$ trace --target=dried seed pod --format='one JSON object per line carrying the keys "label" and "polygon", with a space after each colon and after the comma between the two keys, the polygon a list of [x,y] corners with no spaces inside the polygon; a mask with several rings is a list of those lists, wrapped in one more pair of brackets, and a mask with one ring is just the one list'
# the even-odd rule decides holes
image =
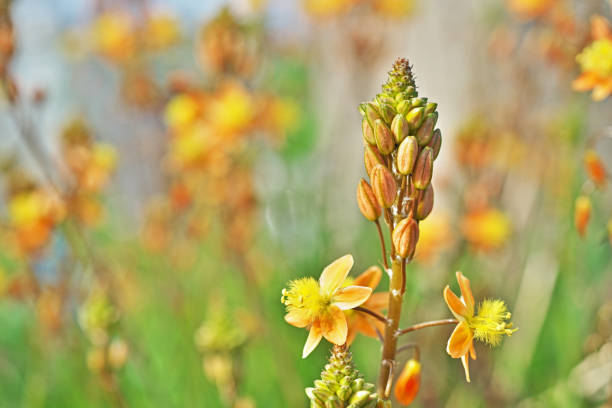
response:
{"label": "dried seed pod", "polygon": [[401,258],[410,259],[414,254],[419,235],[418,223],[412,218],[405,218],[396,225],[392,233],[392,241],[396,252]]}
{"label": "dried seed pod", "polygon": [[378,165],[373,168],[371,178],[373,190],[380,204],[385,208],[387,208],[391,206],[395,200],[397,190],[397,186],[394,178],[388,168],[382,165]]}
{"label": "dried seed pod", "polygon": [[431,212],[433,207],[434,201],[434,191],[433,186],[431,183],[424,192],[422,198],[418,202],[415,213],[415,218],[420,221],[425,219]]}
{"label": "dried seed pod", "polygon": [[365,117],[362,120],[362,132],[364,140],[369,144],[374,145],[376,144],[376,142],[373,129],[372,128],[369,124]]}
{"label": "dried seed pod", "polygon": [[430,141],[427,146],[429,146],[433,151],[433,157],[434,161],[438,156],[441,148],[442,137],[441,139],[441,133],[440,129],[435,129],[432,135],[432,137]]}
{"label": "dried seed pod", "polygon": [[426,116],[424,121],[417,131],[416,133],[416,137],[418,141],[420,146],[427,145],[430,141],[432,137],[433,130],[437,121],[438,114],[434,112]]}
{"label": "dried seed pod", "polygon": [[357,192],[357,202],[360,210],[366,219],[372,221],[376,221],[380,217],[382,210],[378,201],[370,185],[363,179],[361,179],[358,185]]}
{"label": "dried seed pod", "polygon": [[377,147],[382,154],[388,155],[394,150],[395,146],[395,142],[392,134],[390,129],[386,126],[382,120],[378,119],[375,122],[374,133]]}
{"label": "dried seed pod", "polygon": [[428,187],[430,183],[432,178],[433,168],[433,150],[429,147],[424,147],[420,153],[414,168],[412,176],[412,180],[415,188],[419,190],[424,190]]}
{"label": "dried seed pod", "polygon": [[407,137],[409,133],[410,127],[407,121],[403,115],[398,113],[393,119],[391,126],[391,130],[395,139],[395,142],[399,144]]}
{"label": "dried seed pod", "polygon": [[409,136],[404,139],[397,149],[396,164],[397,169],[400,174],[405,175],[411,174],[414,166],[417,159],[419,149],[417,139],[413,136]]}
{"label": "dried seed pod", "polygon": [[411,131],[416,131],[421,125],[423,121],[424,117],[424,107],[416,107],[412,108],[406,116],[406,120],[407,120],[410,126]]}

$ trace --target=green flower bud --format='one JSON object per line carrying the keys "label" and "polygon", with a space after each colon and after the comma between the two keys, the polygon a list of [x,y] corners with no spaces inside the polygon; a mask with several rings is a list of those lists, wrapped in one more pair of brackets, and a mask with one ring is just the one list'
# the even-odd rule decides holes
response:
{"label": "green flower bud", "polygon": [[424,107],[416,107],[412,108],[406,116],[406,120],[407,120],[410,126],[411,131],[416,131],[421,125],[423,121],[424,117]]}
{"label": "green flower bud", "polygon": [[379,119],[375,121],[374,131],[376,144],[379,150],[383,154],[388,155],[394,150],[395,146],[395,142],[392,134],[389,128],[385,124],[382,120]]}
{"label": "green flower bud", "polygon": [[403,115],[399,113],[395,115],[391,124],[391,130],[397,144],[401,143],[409,134],[410,127],[407,121]]}
{"label": "green flower bud", "polygon": [[419,190],[425,190],[429,185],[431,181],[433,170],[433,150],[429,147],[425,147],[420,153],[414,168],[412,176],[412,181],[415,188]]}
{"label": "green flower bud", "polygon": [[415,97],[411,99],[411,105],[414,107],[423,107],[425,106],[427,102],[427,98],[417,97]]}
{"label": "green flower bud", "polygon": [[433,130],[437,121],[438,114],[434,112],[435,113],[428,114],[416,133],[416,137],[419,143],[419,146],[423,146],[428,144],[432,137]]}
{"label": "green flower bud", "polygon": [[380,115],[386,124],[390,124],[394,117],[396,113],[392,106],[390,104],[386,103],[381,103],[379,111]]}
{"label": "green flower bud", "polygon": [[397,104],[396,109],[398,113],[405,116],[410,110],[411,109],[411,105],[410,100],[402,100]]}
{"label": "green flower bud", "polygon": [[436,103],[430,102],[425,105],[425,113],[426,115],[432,113],[436,111],[438,104]]}
{"label": "green flower bud", "polygon": [[369,124],[372,129],[374,129],[374,123],[376,120],[381,118],[381,117],[375,105],[374,104],[369,102],[370,103],[365,103],[360,105],[360,110]]}
{"label": "green flower bud", "polygon": [[419,149],[418,147],[418,143],[415,137],[409,136],[400,144],[397,150],[396,161],[396,166],[397,170],[400,174],[405,175],[411,174],[414,166],[417,159]]}
{"label": "green flower bud", "polygon": [[375,145],[376,143],[374,132],[372,128],[369,124],[365,117],[362,120],[362,133],[363,137],[366,142],[367,143],[371,145]]}
{"label": "green flower bud", "polygon": [[434,161],[437,158],[441,148],[441,142],[442,142],[440,129],[435,129],[433,133],[432,137],[429,143],[428,142],[428,146],[432,148],[433,152],[433,157]]}

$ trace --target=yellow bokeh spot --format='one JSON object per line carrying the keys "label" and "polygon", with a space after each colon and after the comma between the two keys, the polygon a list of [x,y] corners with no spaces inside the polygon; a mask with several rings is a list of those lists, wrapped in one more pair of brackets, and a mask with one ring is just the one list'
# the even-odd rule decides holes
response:
{"label": "yellow bokeh spot", "polygon": [[178,21],[170,15],[162,14],[153,15],[148,21],[145,31],[145,40],[148,46],[153,49],[158,50],[166,48],[176,43],[180,38],[180,33]]}
{"label": "yellow bokeh spot", "polygon": [[303,4],[306,12],[314,17],[326,18],[335,16],[347,12],[354,5],[355,1],[353,0],[304,0]]}
{"label": "yellow bokeh spot", "polygon": [[581,67],[584,72],[591,72],[596,74],[601,77],[612,77],[612,40],[606,38],[595,41],[584,49],[576,58]]}
{"label": "yellow bokeh spot", "polygon": [[466,240],[476,247],[482,249],[493,249],[501,247],[505,243],[509,237],[511,232],[511,226],[509,218],[502,212],[497,209],[489,209],[472,213],[465,216],[462,225],[462,231]]}
{"label": "yellow bokeh spot", "polygon": [[199,107],[197,102],[191,95],[181,94],[172,98],[165,108],[165,120],[167,125],[172,128],[181,128],[189,125],[197,118]]}
{"label": "yellow bokeh spot", "polygon": [[183,130],[172,139],[170,148],[172,157],[179,163],[186,165],[194,164],[210,149],[212,142],[212,134],[210,128],[200,121]]}
{"label": "yellow bokeh spot", "polygon": [[12,198],[9,205],[9,212],[12,223],[16,226],[21,226],[31,224],[39,220],[45,215],[45,201],[41,194],[34,192],[27,192],[16,195]]}
{"label": "yellow bokeh spot", "polygon": [[543,14],[551,8],[557,0],[508,0],[508,6],[514,13],[518,14],[523,17],[528,18],[532,18],[537,17]]}
{"label": "yellow bokeh spot", "polygon": [[133,50],[134,41],[131,22],[128,16],[120,13],[107,12],[100,15],[96,21],[93,28],[93,33],[96,49],[103,54],[113,59],[123,59],[130,56]]}
{"label": "yellow bokeh spot", "polygon": [[115,169],[117,159],[117,155],[116,151],[113,146],[108,144],[100,143],[93,146],[92,157],[92,163],[94,166],[109,172]]}
{"label": "yellow bokeh spot", "polygon": [[216,130],[223,134],[234,134],[243,130],[250,125],[255,116],[255,105],[251,94],[244,88],[237,85],[229,85],[222,90],[219,95],[211,104],[209,108],[208,114]]}
{"label": "yellow bokeh spot", "polygon": [[415,8],[415,4],[414,0],[375,0],[374,5],[375,9],[380,13],[387,16],[394,17],[404,17],[412,14]]}

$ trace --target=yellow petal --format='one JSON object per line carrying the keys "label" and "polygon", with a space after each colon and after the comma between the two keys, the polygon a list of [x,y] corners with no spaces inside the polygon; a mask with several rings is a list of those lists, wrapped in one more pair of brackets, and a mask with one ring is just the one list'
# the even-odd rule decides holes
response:
{"label": "yellow petal", "polygon": [[612,92],[612,79],[605,81],[597,85],[593,88],[592,99],[596,101],[601,101],[607,98]]}
{"label": "yellow petal", "polygon": [[586,91],[592,89],[596,84],[598,80],[598,76],[594,73],[590,72],[584,72],[577,78],[572,82],[572,88],[577,91]]}
{"label": "yellow petal", "polygon": [[306,319],[299,313],[295,311],[292,311],[288,313],[284,317],[286,322],[296,327],[301,328],[305,327],[309,324],[312,323]]}
{"label": "yellow petal", "polygon": [[471,382],[470,378],[469,367],[469,361],[467,353],[466,355],[461,356],[461,360],[464,368],[466,379],[467,383]]}
{"label": "yellow petal", "polygon": [[303,350],[302,358],[306,358],[316,347],[320,342],[322,338],[322,333],[318,324],[315,323],[311,326],[310,331]]}
{"label": "yellow petal", "polygon": [[377,266],[371,266],[369,268],[356,278],[353,284],[357,286],[365,286],[369,287],[374,290],[378,285],[381,279],[382,275],[382,270]]}
{"label": "yellow petal", "polygon": [[346,343],[348,331],[348,326],[344,312],[340,309],[332,305],[330,308],[328,316],[320,321],[323,336],[329,341],[337,345],[342,345]]}
{"label": "yellow petal", "polygon": [[465,305],[452,291],[448,285],[444,288],[443,295],[445,300],[449,308],[453,314],[457,319],[460,319],[467,315],[467,309]]}
{"label": "yellow petal", "polygon": [[467,308],[469,315],[473,315],[474,311],[474,305],[475,303],[471,288],[469,279],[465,277],[462,273],[458,271],[456,275],[460,288],[462,297],[465,304]]}
{"label": "yellow petal", "polygon": [[372,290],[370,287],[356,286],[349,286],[339,290],[333,297],[332,301],[334,305],[343,310],[352,309],[362,304],[371,296]]}
{"label": "yellow petal", "polygon": [[456,327],[448,340],[446,352],[453,358],[458,358],[463,356],[467,354],[472,344],[473,338],[473,333],[469,328],[466,322],[460,322]]}
{"label": "yellow petal", "polygon": [[378,292],[372,294],[368,299],[362,306],[374,311],[380,312],[381,311],[387,309],[389,301],[389,292]]}
{"label": "yellow petal", "polygon": [[324,269],[319,279],[319,282],[322,292],[328,294],[332,294],[341,286],[353,265],[354,261],[352,255],[348,254],[334,261]]}

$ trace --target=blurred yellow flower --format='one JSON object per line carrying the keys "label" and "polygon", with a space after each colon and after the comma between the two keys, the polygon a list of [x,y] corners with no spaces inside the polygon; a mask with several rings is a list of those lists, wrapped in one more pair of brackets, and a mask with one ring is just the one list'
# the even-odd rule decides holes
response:
{"label": "blurred yellow flower", "polygon": [[210,149],[213,143],[213,130],[203,122],[199,121],[185,128],[170,140],[170,157],[172,161],[180,166],[191,166],[196,164],[202,160],[204,156]]}
{"label": "blurred yellow flower", "polygon": [[585,236],[587,227],[590,219],[592,208],[591,199],[587,196],[579,196],[576,200],[575,205],[574,216],[574,220],[575,226],[580,236],[583,237]]}
{"label": "blurred yellow flower", "polygon": [[251,124],[255,116],[255,103],[250,93],[243,87],[234,83],[224,85],[210,104],[207,114],[211,121],[214,128],[223,135],[234,135],[245,130]]}
{"label": "blurred yellow flower", "polygon": [[492,250],[500,247],[506,242],[510,235],[511,231],[511,226],[509,218],[500,210],[491,208],[492,209],[479,210],[465,215],[461,225],[461,229],[466,240],[473,246],[479,249],[486,250]]}
{"label": "blurred yellow flower", "polygon": [[311,277],[291,281],[288,289],[283,289],[281,301],[286,306],[287,312],[285,319],[289,324],[300,328],[309,327],[310,332],[303,350],[303,359],[309,355],[324,337],[333,344],[342,345],[347,342],[348,328],[347,321],[343,311],[360,306],[369,298],[372,291],[371,287],[357,286],[342,286],[354,262],[352,255],[346,255],[333,262],[324,269],[318,281]]}
{"label": "blurred yellow flower", "polygon": [[460,286],[461,298],[457,297],[447,284],[443,291],[443,296],[448,307],[459,322],[448,340],[446,352],[453,358],[460,358],[464,367],[467,382],[470,382],[469,363],[469,356],[473,359],[477,359],[472,340],[476,339],[492,346],[500,345],[503,335],[510,335],[518,329],[512,328],[513,324],[507,321],[511,316],[502,300],[486,299],[479,304],[477,313],[475,313],[475,303],[469,280],[460,272],[455,273]]}
{"label": "blurred yellow flower", "polygon": [[306,12],[312,16],[318,18],[325,18],[337,16],[350,10],[351,8],[356,2],[355,0],[303,0],[303,4]]}
{"label": "blurred yellow flower", "polygon": [[404,17],[409,15],[413,13],[415,8],[415,0],[374,0],[373,5],[374,9],[381,14],[392,17]]}
{"label": "blurred yellow flower", "polygon": [[509,9],[520,16],[520,17],[529,19],[538,17],[544,14],[549,10],[550,10],[557,0],[507,0],[508,5]]}
{"label": "blurred yellow flower", "polygon": [[118,12],[107,12],[100,15],[95,22],[93,29],[94,44],[98,52],[107,57],[113,60],[121,61],[131,57],[134,51],[135,41],[132,26],[129,16]]}
{"label": "blurred yellow flower", "polygon": [[593,100],[600,101],[608,97],[612,91],[612,31],[607,20],[600,16],[594,16],[591,20],[591,30],[594,41],[589,45],[583,49],[581,53],[576,56],[576,60],[581,67],[582,73],[579,77],[575,79],[572,85],[574,90],[583,91],[593,90],[592,95]]}
{"label": "blurred yellow flower", "polygon": [[171,128],[182,128],[192,123],[197,117],[199,113],[199,105],[195,98],[190,95],[184,94],[179,94],[170,100],[166,106],[164,116],[166,124]]}
{"label": "blurred yellow flower", "polygon": [[176,43],[180,38],[179,22],[173,17],[166,14],[153,14],[148,20],[143,35],[145,43],[150,49],[157,50],[162,50]]}
{"label": "blurred yellow flower", "polygon": [[450,220],[447,214],[435,212],[424,220],[420,221],[419,226],[419,239],[416,248],[415,260],[419,262],[425,262],[432,261],[444,249],[451,245],[453,241],[451,231]]}

